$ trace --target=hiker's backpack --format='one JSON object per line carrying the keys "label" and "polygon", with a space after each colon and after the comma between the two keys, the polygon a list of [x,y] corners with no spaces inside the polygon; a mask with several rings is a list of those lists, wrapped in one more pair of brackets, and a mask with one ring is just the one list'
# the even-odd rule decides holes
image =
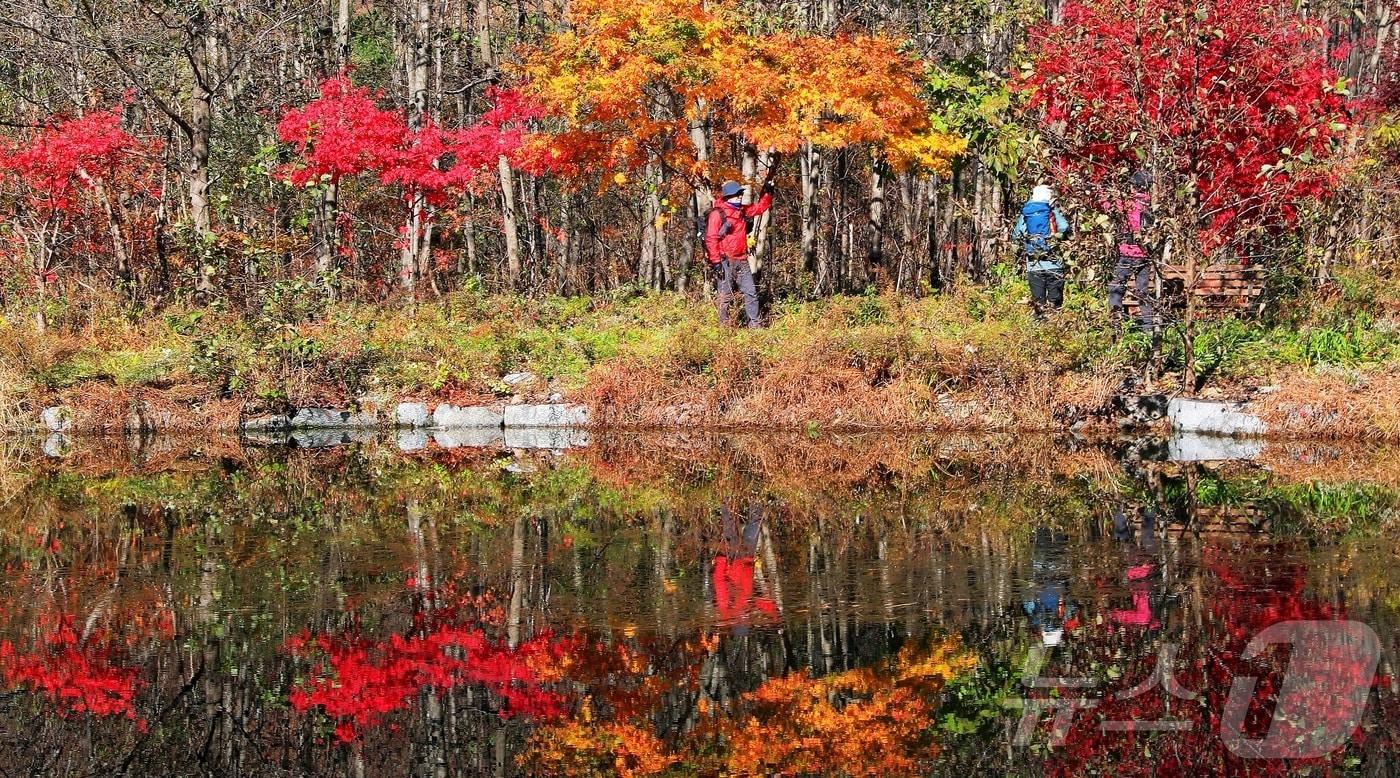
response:
{"label": "hiker's backpack", "polygon": [[1027,254],[1045,254],[1051,249],[1051,238],[1058,232],[1052,207],[1046,202],[1028,202],[1022,210],[1025,232],[1023,248]]}

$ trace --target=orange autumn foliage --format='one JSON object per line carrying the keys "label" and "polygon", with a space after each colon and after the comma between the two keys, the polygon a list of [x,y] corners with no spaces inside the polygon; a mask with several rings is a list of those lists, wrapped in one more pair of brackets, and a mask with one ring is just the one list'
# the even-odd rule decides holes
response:
{"label": "orange autumn foliage", "polygon": [[757,148],[794,152],[804,143],[832,149],[864,144],[897,169],[946,171],[950,160],[965,149],[963,140],[930,127],[930,108],[920,91],[921,66],[916,58],[900,50],[900,41],[880,35],[821,37],[791,34],[748,34],[739,8],[727,2],[705,4],[694,0],[579,0],[571,5],[567,26],[527,51],[518,70],[524,95],[544,108],[548,132],[533,137],[531,155],[550,159],[555,169],[579,176],[660,163],[707,181],[711,172],[689,133],[699,125],[732,134]]}
{"label": "orange autumn foliage", "polygon": [[686,122],[698,112],[696,101],[704,98],[722,76],[713,52],[734,46],[734,18],[723,4],[711,10],[692,0],[641,0],[632,3],[615,0],[577,0],[570,7],[567,26],[533,49],[526,49],[519,70],[525,95],[544,106],[551,135],[535,139],[559,168],[579,175],[595,168],[632,170],[652,160],[675,156],[682,144],[686,146]]}
{"label": "orange autumn foliage", "polygon": [[[655,735],[651,712],[673,685],[643,668],[608,675],[617,687],[634,687],[619,699],[583,699],[578,714],[563,722],[536,730],[519,762],[538,774],[569,776],[658,775],[675,768],[719,775],[868,774],[911,775],[920,773],[939,752],[931,725],[942,685],[949,678],[973,669],[976,659],[951,638],[923,650],[907,647],[889,668],[864,668],[813,679],[806,671],[768,680],[751,692],[739,696],[734,705],[716,704],[701,694],[696,700],[697,725],[670,748]],[[680,686],[699,691],[692,679],[676,679]],[[599,668],[622,669],[615,661],[603,661]],[[628,675],[646,673],[644,680]],[[645,696],[652,704],[638,704]]]}
{"label": "orange autumn foliage", "polygon": [[565,724],[543,730],[531,739],[531,747],[521,761],[539,774],[570,777],[616,775],[626,778],[659,774],[678,762],[679,757],[668,753],[665,745],[649,729],[626,723],[596,723],[572,720]]}
{"label": "orange autumn foliage", "polygon": [[746,77],[731,82],[725,96],[731,110],[734,129],[758,146],[788,153],[797,151],[805,141],[826,149],[868,144],[895,168],[947,172],[950,159],[966,150],[965,140],[933,129],[930,124],[930,108],[921,97],[918,84],[923,68],[917,59],[901,51],[897,40],[878,35],[842,36],[816,44],[810,36],[785,33],[748,39],[749,49],[724,52],[733,59],[724,68],[746,73]]}
{"label": "orange autumn foliage", "polygon": [[906,647],[889,673],[881,673],[865,668],[813,679],[804,672],[768,681],[744,698],[754,706],[747,716],[720,727],[731,742],[727,767],[730,774],[915,774],[939,752],[929,727],[936,705],[935,695],[946,679],[971,669],[976,660],[969,654],[958,653],[958,644],[952,640],[937,644],[929,654],[920,656]]}

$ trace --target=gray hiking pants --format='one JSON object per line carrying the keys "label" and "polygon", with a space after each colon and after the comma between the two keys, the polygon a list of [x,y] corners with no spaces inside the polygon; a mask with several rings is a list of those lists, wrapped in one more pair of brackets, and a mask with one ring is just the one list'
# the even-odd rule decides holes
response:
{"label": "gray hiking pants", "polygon": [[1144,329],[1152,328],[1155,320],[1154,309],[1150,286],[1151,266],[1149,258],[1119,255],[1110,284],[1108,301],[1111,313],[1120,314],[1123,308],[1123,299],[1129,279],[1133,279],[1133,289],[1139,305],[1138,319]]}
{"label": "gray hiking pants", "polygon": [[735,285],[743,296],[745,312],[749,328],[761,327],[757,290],[747,258],[721,260],[718,266],[712,268],[715,277],[719,324],[726,326],[729,322],[729,310],[732,295]]}

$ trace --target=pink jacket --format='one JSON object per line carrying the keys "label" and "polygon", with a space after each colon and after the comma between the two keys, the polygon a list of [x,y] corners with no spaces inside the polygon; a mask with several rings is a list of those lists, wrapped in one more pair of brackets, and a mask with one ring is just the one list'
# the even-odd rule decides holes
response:
{"label": "pink jacket", "polygon": [[1147,256],[1147,251],[1137,238],[1141,235],[1144,227],[1144,216],[1150,221],[1150,195],[1144,192],[1133,194],[1132,200],[1104,204],[1107,210],[1122,215],[1128,235],[1120,236],[1118,247],[1119,253],[1123,257],[1142,258]]}

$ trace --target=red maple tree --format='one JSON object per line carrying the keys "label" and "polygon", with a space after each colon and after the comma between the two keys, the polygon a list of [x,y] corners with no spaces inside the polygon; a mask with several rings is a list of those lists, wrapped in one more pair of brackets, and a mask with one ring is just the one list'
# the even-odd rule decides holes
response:
{"label": "red maple tree", "polygon": [[[472,125],[454,129],[429,120],[414,128],[403,112],[378,107],[376,94],[353,83],[345,71],[320,84],[320,96],[302,107],[289,110],[278,124],[278,139],[293,146],[300,158],[280,169],[290,184],[301,187],[322,184],[335,188],[345,178],[372,173],[381,184],[397,186],[408,213],[401,231],[400,247],[416,256],[431,240],[430,228],[436,209],[448,207],[458,195],[477,186],[502,157],[514,164],[527,136],[527,123],[540,115],[539,109],[511,90],[490,89],[486,95],[494,105]],[[343,232],[349,232],[336,211],[338,204],[333,198],[323,218]],[[350,235],[341,235],[342,248],[350,243]]]}
{"label": "red maple tree", "polygon": [[3,216],[21,236],[40,302],[37,324],[44,327],[42,300],[48,285],[56,280],[53,261],[61,246],[83,233],[74,224],[89,206],[103,211],[117,252],[124,255],[121,232],[112,203],[107,198],[105,183],[116,179],[127,164],[136,158],[141,145],[121,127],[121,108],[66,119],[56,118],[30,137],[0,148],[0,182],[7,191],[0,201],[9,206]]}
{"label": "red maple tree", "polygon": [[1046,134],[1059,146],[1059,170],[1070,192],[1088,182],[1119,188],[1135,170],[1147,169],[1157,174],[1158,212],[1175,222],[1180,251],[1210,255],[1237,236],[1262,230],[1276,231],[1294,224],[1302,201],[1327,193],[1333,178],[1321,163],[1335,156],[1351,119],[1346,83],[1326,60],[1325,31],[1263,0],[1082,0],[1065,5],[1062,24],[1043,23],[1031,32],[1030,49],[1035,61],[1019,81]]}
{"label": "red maple tree", "polygon": [[382,169],[392,164],[407,139],[408,129],[400,113],[377,107],[376,97],[368,88],[355,86],[345,72],[322,82],[318,98],[299,108],[289,110],[277,124],[277,133],[280,140],[294,147],[301,159],[283,168],[283,172],[293,185],[302,186],[316,182],[337,183],[344,177]]}

